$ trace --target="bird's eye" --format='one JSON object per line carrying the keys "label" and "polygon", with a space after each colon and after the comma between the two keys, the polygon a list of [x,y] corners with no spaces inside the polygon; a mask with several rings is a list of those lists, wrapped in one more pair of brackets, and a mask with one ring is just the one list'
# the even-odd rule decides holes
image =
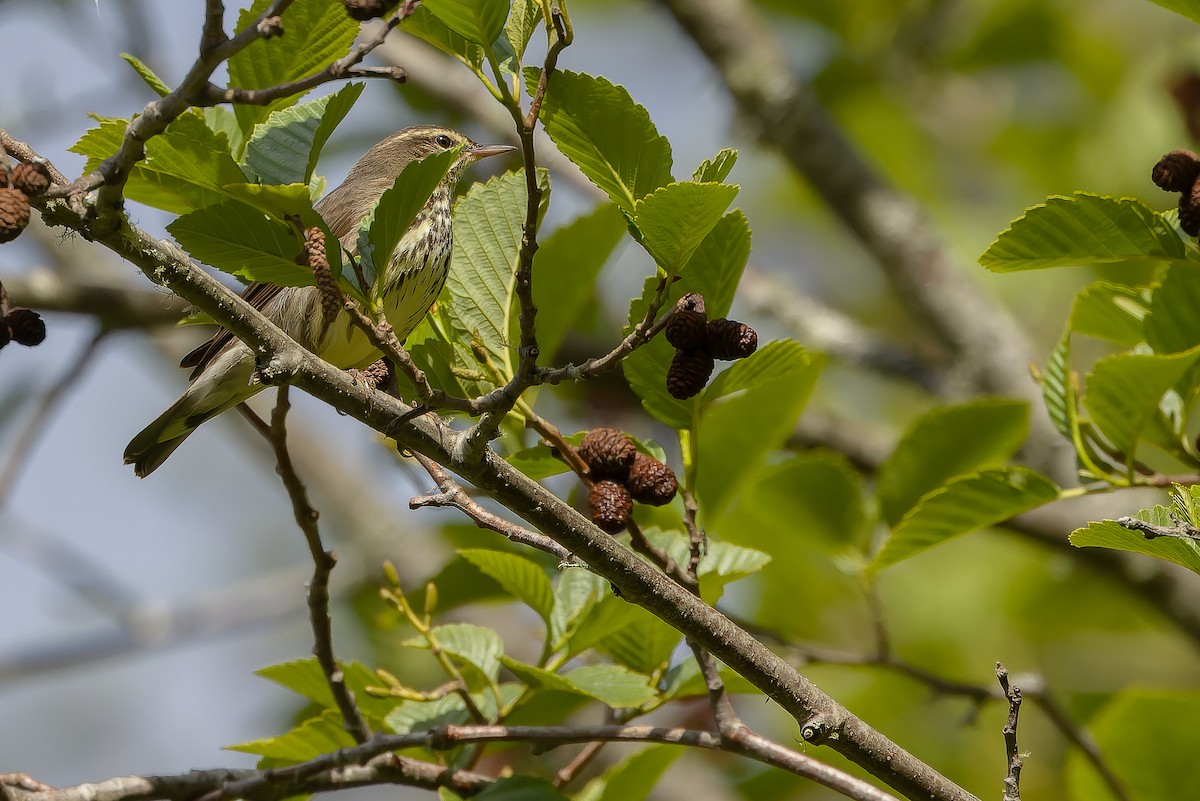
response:
{"label": "bird's eye", "polygon": [[450,136],[442,134],[435,137],[434,142],[439,146],[445,149],[448,149],[454,144]]}

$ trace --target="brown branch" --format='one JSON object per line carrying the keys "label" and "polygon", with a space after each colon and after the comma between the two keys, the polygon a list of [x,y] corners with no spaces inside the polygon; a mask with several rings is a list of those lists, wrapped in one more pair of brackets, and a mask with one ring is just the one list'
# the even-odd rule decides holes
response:
{"label": "brown branch", "polygon": [[369,740],[372,733],[356,704],[353,693],[346,685],[344,675],[335,657],[332,640],[332,626],[329,608],[329,579],[337,560],[334,554],[324,548],[317,523],[318,514],[308,501],[306,488],[296,472],[287,445],[286,416],[290,407],[287,385],[279,386],[277,400],[270,421],[269,440],[275,452],[278,471],[292,504],[294,517],[307,542],[314,565],[313,576],[308,588],[308,604],[314,639],[314,654],[321,667],[332,695],[342,715],[345,728],[360,743]]}
{"label": "brown branch", "polygon": [[1009,713],[1003,731],[1008,767],[1007,775],[1004,781],[1003,801],[1020,801],[1020,792],[1019,785],[1023,762],[1017,742],[1017,730],[1019,714],[1022,698],[1021,688],[1010,685],[1008,671],[1001,663],[996,662],[996,676],[1009,703]]}

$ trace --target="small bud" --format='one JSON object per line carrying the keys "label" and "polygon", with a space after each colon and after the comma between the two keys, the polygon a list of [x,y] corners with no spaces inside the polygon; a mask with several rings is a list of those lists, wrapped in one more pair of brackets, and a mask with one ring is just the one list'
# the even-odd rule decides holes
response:
{"label": "small bud", "polygon": [[666,385],[669,393],[674,397],[681,400],[695,396],[703,389],[714,368],[714,358],[703,349],[683,350],[677,352],[666,374]]}
{"label": "small bud", "polygon": [[756,350],[758,340],[756,332],[746,324],[736,321],[723,318],[711,321],[707,324],[707,350],[715,359],[732,360],[744,358],[752,354]]}
{"label": "small bud", "polygon": [[647,505],[660,506],[670,502],[677,492],[679,482],[672,470],[665,464],[652,456],[639,452],[631,468],[626,486],[634,500]]}
{"label": "small bud", "polygon": [[400,582],[398,574],[394,565],[390,560],[386,560],[383,564],[383,568],[385,576],[389,584],[396,588],[400,588]]}
{"label": "small bud", "polygon": [[35,162],[17,164],[11,175],[12,186],[22,191],[29,197],[37,196],[45,192],[52,184],[49,170],[44,163]]}
{"label": "small bud", "polygon": [[628,490],[621,484],[611,480],[603,480],[595,483],[589,493],[588,502],[591,519],[603,530],[611,534],[621,531],[628,523],[632,510],[632,499]]}
{"label": "small bud", "polygon": [[424,614],[431,617],[436,610],[438,602],[438,592],[436,584],[431,581],[426,584],[425,590],[424,607]]}
{"label": "small bud", "polygon": [[636,445],[625,433],[615,428],[601,427],[589,431],[584,437],[578,449],[579,456],[588,464],[591,477],[624,480],[637,453]]}
{"label": "small bud", "polygon": [[6,187],[0,189],[0,243],[5,243],[14,240],[28,225],[30,218],[30,206],[27,196],[17,188]]}
{"label": "small bud", "polygon": [[1173,150],[1162,157],[1154,166],[1152,170],[1152,179],[1155,184],[1166,191],[1187,192],[1200,174],[1200,160],[1195,153],[1187,150]]}
{"label": "small bud", "polygon": [[46,338],[46,327],[44,322],[37,312],[24,308],[12,308],[3,322],[11,333],[12,342],[31,347],[41,344]]}

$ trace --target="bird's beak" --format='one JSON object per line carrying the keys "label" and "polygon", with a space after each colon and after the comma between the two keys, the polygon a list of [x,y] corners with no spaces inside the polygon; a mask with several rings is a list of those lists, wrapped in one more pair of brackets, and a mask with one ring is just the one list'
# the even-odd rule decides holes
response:
{"label": "bird's beak", "polygon": [[470,155],[476,159],[505,154],[517,150],[515,146],[500,144],[492,144],[490,145],[475,145],[467,151]]}

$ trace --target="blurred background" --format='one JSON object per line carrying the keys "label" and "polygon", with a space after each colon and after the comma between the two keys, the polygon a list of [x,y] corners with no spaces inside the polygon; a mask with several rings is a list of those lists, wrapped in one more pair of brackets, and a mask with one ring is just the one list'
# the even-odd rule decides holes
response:
{"label": "blurred background", "polygon": [[[0,276],[16,299],[62,296],[62,285],[117,288],[111,304],[134,304],[146,325],[112,331],[94,345],[96,316],[45,310],[49,339],[35,350],[10,345],[0,355],[0,721],[0,773],[20,770],[52,785],[207,767],[253,765],[253,758],[221,747],[282,732],[300,710],[292,695],[253,675],[264,666],[309,655],[311,644],[302,588],[312,568],[265,443],[234,414],[207,425],[158,472],[141,482],[120,461],[127,440],[179,395],[186,378],[174,364],[202,334],[167,324],[182,308],[129,264],[36,221],[21,239],[0,249]],[[1020,319],[1041,362],[1062,330],[1072,291],[1104,271],[1067,270],[1004,276],[986,274],[974,260],[1012,219],[1047,195],[1083,190],[1140,197],[1161,210],[1175,201],[1149,182],[1149,169],[1165,150],[1191,146],[1200,132],[1200,38],[1195,25],[1144,0],[764,0],[755,4],[821,102],[874,169],[918,200],[966,274]],[[658,3],[573,0],[574,42],[559,64],[625,85],[672,143],[678,178],[725,146],[741,151],[731,178],[755,234],[750,270],[733,315],[756,326],[763,340],[790,335],[831,357],[798,437],[867,461],[888,450],[908,420],[946,398],[936,374],[943,348],[892,289],[872,257],[776,151],[760,146],[759,127],[740,116],[717,72]],[[884,615],[899,654],[942,675],[990,686],[995,661],[1042,674],[1080,720],[1122,686],[1196,689],[1198,640],[1105,574],[1054,548],[999,530],[970,536],[895,568],[881,588]],[[0,0],[0,125],[74,178],[84,159],[67,151],[97,116],[128,117],[154,98],[118,54],[133,53],[174,86],[195,57],[203,3],[177,0]],[[334,579],[342,601],[334,620],[340,656],[377,664],[398,658],[374,624],[383,612],[374,592],[380,560],[396,559],[407,585],[417,589],[464,544],[495,546],[456,517],[407,510],[408,498],[431,483],[390,454],[361,426],[295,394],[295,447],[330,541],[344,559]],[[978,793],[996,791],[1002,776],[1001,706],[982,706],[888,672],[815,665],[807,674],[858,714]],[[855,582],[801,543],[751,543],[777,555],[772,568],[736,589],[725,605],[797,640],[862,650],[870,644],[871,620]],[[399,127],[420,122],[451,122],[482,142],[498,139],[455,86],[472,78],[396,32],[381,56],[411,70],[405,87],[374,81],[328,146],[319,169],[334,187],[364,149]],[[732,761],[686,756],[656,791],[656,798],[828,798],[793,776]],[[651,264],[628,247],[608,266],[594,314],[571,337],[557,361],[578,360],[609,349]],[[617,378],[560,392],[549,409],[564,432],[604,423],[668,443]],[[1031,714],[1022,729],[1029,797],[1061,797],[1066,741],[1045,719]],[[535,651],[536,622],[492,601],[447,611],[500,626],[510,653]],[[561,225],[596,202],[586,186],[557,172],[549,226]],[[799,741],[793,721],[750,697],[740,711],[785,745]],[[133,221],[160,236],[169,217],[133,204]]]}

